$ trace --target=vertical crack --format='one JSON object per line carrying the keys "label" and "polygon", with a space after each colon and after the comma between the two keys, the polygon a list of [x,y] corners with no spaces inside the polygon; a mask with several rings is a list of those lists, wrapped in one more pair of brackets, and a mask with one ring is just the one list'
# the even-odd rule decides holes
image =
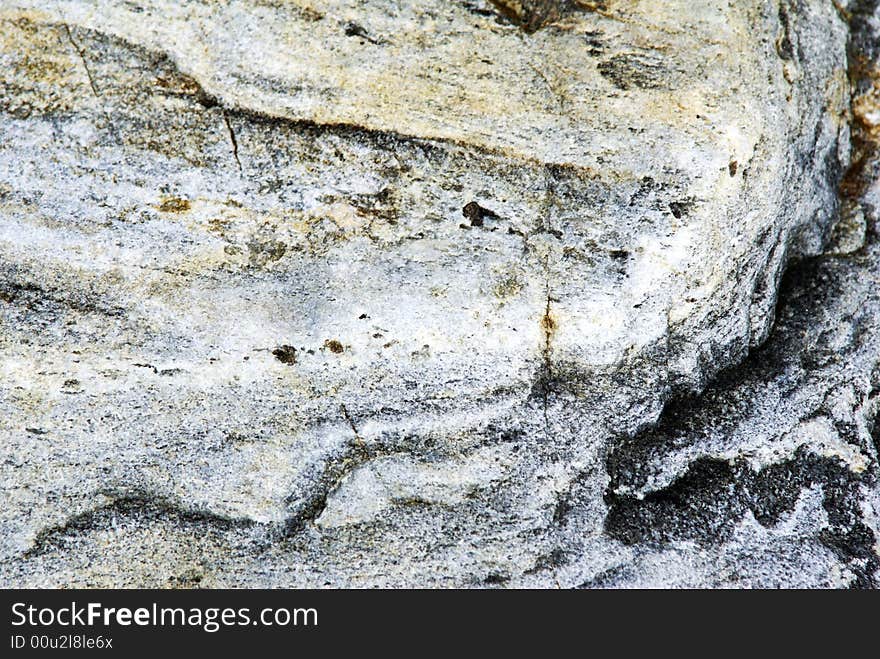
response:
{"label": "vertical crack", "polygon": [[355,443],[362,448],[366,446],[366,445],[357,428],[353,418],[344,404],[340,402],[340,409],[346,421],[354,433],[355,439]]}
{"label": "vertical crack", "polygon": [[90,87],[95,97],[100,97],[100,94],[95,84],[94,79],[85,56],[84,51],[76,42],[67,23],[63,24],[66,34],[71,45],[77,53],[82,63],[88,79]]}
{"label": "vertical crack", "polygon": [[[552,267],[550,259],[552,248],[548,243],[543,256],[544,284],[544,305],[543,312],[539,321],[543,339],[541,347],[542,364],[539,379],[539,394],[542,402],[545,433],[547,440],[551,438],[549,414],[550,395],[554,380],[553,357],[553,339],[557,325],[553,312],[552,304],[556,301],[552,293]],[[562,235],[550,226],[553,205],[556,193],[555,188],[557,173],[553,166],[549,166],[546,171],[545,188],[545,197],[541,222],[537,229],[538,233],[550,235],[558,239]]]}
{"label": "vertical crack", "polygon": [[235,132],[228,114],[225,110],[223,114],[224,121],[228,131],[232,148],[233,156],[240,172],[243,171],[242,165],[239,158],[238,151],[238,144]]}
{"label": "vertical crack", "polygon": [[545,431],[549,439],[549,416],[548,412],[549,402],[549,391],[553,377],[552,352],[552,339],[556,325],[552,315],[552,296],[550,290],[549,261],[549,255],[545,259],[546,285],[546,300],[544,313],[540,321],[544,336],[544,343],[542,347],[543,367],[542,382],[542,397]]}

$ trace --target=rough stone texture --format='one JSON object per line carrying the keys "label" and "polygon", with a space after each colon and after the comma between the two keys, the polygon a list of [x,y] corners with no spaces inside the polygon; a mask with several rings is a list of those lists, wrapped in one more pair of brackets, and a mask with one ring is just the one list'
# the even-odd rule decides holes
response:
{"label": "rough stone texture", "polygon": [[[0,581],[3,585],[268,586],[674,586],[876,586],[878,566],[877,403],[880,253],[875,241],[877,105],[874,3],[741,1],[358,2],[13,0],[0,6],[0,498]],[[828,244],[833,253],[798,264],[788,279],[772,337],[780,278],[788,261],[818,255]]]}

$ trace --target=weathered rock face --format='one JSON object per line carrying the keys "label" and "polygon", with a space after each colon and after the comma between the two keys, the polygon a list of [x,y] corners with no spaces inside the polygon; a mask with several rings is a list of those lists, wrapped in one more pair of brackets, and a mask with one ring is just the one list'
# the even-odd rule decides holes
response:
{"label": "weathered rock face", "polygon": [[[17,585],[288,585],[873,584],[877,547],[876,447],[869,441],[876,398],[876,249],[818,268],[841,286],[838,297],[802,283],[773,343],[729,385],[715,383],[703,402],[663,408],[670,399],[685,400],[765,341],[773,324],[779,280],[789,259],[819,253],[830,238],[840,252],[858,249],[873,217],[855,200],[838,225],[838,185],[850,160],[850,93],[846,49],[850,8],[819,0],[800,2],[503,2],[39,1],[12,0],[0,9],[0,370],[2,582]],[[838,359],[804,366],[824,340]],[[811,323],[817,304],[829,320]]]}

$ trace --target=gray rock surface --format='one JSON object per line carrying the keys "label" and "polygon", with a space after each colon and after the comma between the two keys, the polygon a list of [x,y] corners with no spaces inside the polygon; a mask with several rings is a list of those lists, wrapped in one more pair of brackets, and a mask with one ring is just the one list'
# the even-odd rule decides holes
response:
{"label": "gray rock surface", "polygon": [[[13,0],[0,7],[0,263],[0,581],[3,585],[180,586],[876,586],[880,495],[877,484],[878,343],[880,255],[876,242],[877,84],[873,3],[743,1],[358,2]],[[790,271],[777,315],[777,296],[786,263],[807,258]]]}

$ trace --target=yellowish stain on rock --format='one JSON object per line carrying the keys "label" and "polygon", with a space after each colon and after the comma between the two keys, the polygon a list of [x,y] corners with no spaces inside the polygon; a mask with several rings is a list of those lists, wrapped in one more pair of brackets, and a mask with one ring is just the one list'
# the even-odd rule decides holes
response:
{"label": "yellowish stain on rock", "polygon": [[170,196],[168,197],[164,197],[158,206],[158,210],[165,213],[183,213],[191,209],[191,203],[188,199]]}

